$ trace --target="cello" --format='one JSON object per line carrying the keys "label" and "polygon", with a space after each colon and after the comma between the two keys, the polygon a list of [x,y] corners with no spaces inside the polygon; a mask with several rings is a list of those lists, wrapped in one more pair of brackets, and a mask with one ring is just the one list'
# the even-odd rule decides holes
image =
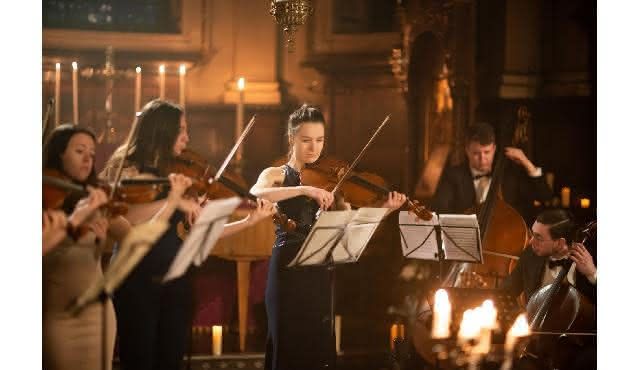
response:
{"label": "cello", "polygon": [[[586,344],[590,336],[595,336],[596,322],[596,314],[595,305],[577,289],[568,283],[566,277],[574,263],[567,259],[560,271],[552,283],[539,288],[531,297],[526,307],[532,334],[537,335],[524,349],[521,357],[531,359],[541,366],[551,369],[568,369],[577,349]],[[577,232],[583,235],[581,243],[583,244],[589,240],[595,240],[596,222],[593,221]]]}

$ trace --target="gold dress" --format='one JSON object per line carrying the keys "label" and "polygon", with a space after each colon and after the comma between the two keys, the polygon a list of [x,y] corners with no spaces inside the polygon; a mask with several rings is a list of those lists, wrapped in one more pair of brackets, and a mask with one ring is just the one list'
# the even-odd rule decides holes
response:
{"label": "gold dress", "polygon": [[[81,295],[93,281],[102,277],[102,269],[100,260],[101,252],[100,246],[95,244],[95,235],[89,232],[77,242],[67,239],[53,250],[43,257],[43,368],[47,370],[68,369],[101,369],[103,328],[102,323],[103,312],[101,303],[93,303],[88,306],[77,316],[72,315],[69,308],[77,297]],[[111,299],[106,302],[106,328],[107,369],[111,369],[116,330],[115,315]]]}

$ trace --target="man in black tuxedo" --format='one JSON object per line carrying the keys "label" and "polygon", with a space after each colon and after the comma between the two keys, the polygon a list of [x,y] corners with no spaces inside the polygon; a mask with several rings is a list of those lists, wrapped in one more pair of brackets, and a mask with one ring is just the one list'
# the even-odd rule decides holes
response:
{"label": "man in black tuxedo", "polygon": [[[484,202],[492,180],[491,175],[496,151],[495,136],[492,126],[487,123],[479,123],[472,126],[467,130],[465,150],[467,159],[464,163],[458,166],[449,166],[444,169],[438,185],[430,204],[434,211],[440,213],[460,213]],[[551,191],[544,181],[541,168],[536,166],[530,161],[522,150],[514,147],[506,147],[504,152],[506,157],[511,160],[505,163],[505,174],[502,186],[502,192],[505,200],[519,212],[529,225],[534,216],[533,201],[537,200],[543,202],[551,198]]]}
{"label": "man in black tuxedo", "polygon": [[[580,243],[571,243],[571,233],[574,227],[569,213],[561,209],[545,211],[538,215],[532,227],[532,235],[529,246],[522,253],[515,268],[502,284],[502,288],[514,295],[525,294],[527,303],[533,294],[541,287],[550,284],[560,272],[563,263],[575,262],[575,265],[571,267],[565,279],[595,305],[596,301],[596,280],[597,270],[593,255]],[[587,338],[583,347],[579,348],[572,362],[571,369],[596,369],[596,345],[595,338]],[[517,369],[539,368],[540,364],[537,360],[522,358]]]}

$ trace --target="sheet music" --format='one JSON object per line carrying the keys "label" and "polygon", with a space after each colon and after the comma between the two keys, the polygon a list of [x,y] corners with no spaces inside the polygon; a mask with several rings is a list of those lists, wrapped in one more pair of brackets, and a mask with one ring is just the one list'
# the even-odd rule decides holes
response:
{"label": "sheet music", "polygon": [[439,221],[443,230],[442,236],[443,242],[443,249],[445,253],[445,259],[450,260],[475,262],[482,260],[479,235],[477,231],[479,227],[476,215],[464,215],[440,214]]}
{"label": "sheet music", "polygon": [[367,245],[379,223],[384,217],[388,209],[386,208],[368,208],[364,207],[358,209],[353,215],[351,220],[346,227],[345,234],[334,250],[332,256],[334,263],[345,263],[357,261]]}
{"label": "sheet music", "polygon": [[386,213],[387,208],[360,208],[359,210],[327,211],[323,212],[313,227],[295,258],[287,266],[291,267],[302,265],[323,265],[332,246],[337,243],[332,254],[333,263],[342,263],[353,262],[357,260],[380,222]]}
{"label": "sheet music", "polygon": [[428,221],[420,219],[406,211],[399,212],[399,223],[402,251],[404,256],[410,258],[433,260],[437,260],[437,253],[438,249],[436,235],[434,228],[438,223],[437,213],[433,213],[433,218]]}
{"label": "sheet music", "polygon": [[225,224],[228,218],[241,202],[240,197],[233,197],[231,198],[221,199],[208,202],[201,212],[194,226],[192,226],[187,238],[179,250],[163,280],[165,282],[174,279],[183,275],[193,262],[198,267],[208,256],[223,230]]}

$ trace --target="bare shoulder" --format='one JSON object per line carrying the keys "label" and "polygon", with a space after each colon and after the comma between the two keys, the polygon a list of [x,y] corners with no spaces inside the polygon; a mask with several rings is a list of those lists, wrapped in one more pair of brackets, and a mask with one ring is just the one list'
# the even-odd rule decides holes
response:
{"label": "bare shoulder", "polygon": [[261,173],[256,184],[261,187],[265,187],[280,186],[284,181],[285,175],[283,167],[268,167]]}

